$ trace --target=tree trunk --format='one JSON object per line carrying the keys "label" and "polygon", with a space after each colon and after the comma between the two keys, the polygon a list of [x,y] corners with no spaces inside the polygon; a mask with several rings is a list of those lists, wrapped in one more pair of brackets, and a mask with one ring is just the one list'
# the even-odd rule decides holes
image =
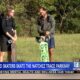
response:
{"label": "tree trunk", "polygon": [[64,33],[63,32],[63,19],[62,17],[60,24],[60,34]]}

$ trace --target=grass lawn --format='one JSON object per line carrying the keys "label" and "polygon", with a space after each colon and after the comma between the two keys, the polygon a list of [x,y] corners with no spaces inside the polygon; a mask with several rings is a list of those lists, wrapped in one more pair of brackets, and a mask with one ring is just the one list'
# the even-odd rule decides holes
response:
{"label": "grass lawn", "polygon": [[[61,34],[56,34],[55,37],[55,43],[56,47],[55,47],[53,56],[53,60],[58,62],[59,61],[73,61],[74,58],[80,58],[80,34],[63,34],[59,35]],[[17,61],[21,62],[22,61],[30,62],[31,61],[40,61],[40,57],[39,44],[36,42],[34,36],[33,38],[25,37],[18,37],[16,49],[17,57]],[[5,59],[6,61],[6,58]]]}

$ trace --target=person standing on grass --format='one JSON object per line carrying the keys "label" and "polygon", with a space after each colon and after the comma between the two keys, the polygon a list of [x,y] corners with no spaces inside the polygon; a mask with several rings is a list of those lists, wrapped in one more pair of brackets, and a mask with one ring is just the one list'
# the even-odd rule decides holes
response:
{"label": "person standing on grass", "polygon": [[4,43],[3,41],[3,37],[2,24],[2,20],[4,16],[4,15],[1,11],[0,13],[0,62],[3,62],[3,58],[5,51],[3,44]]}
{"label": "person standing on grass", "polygon": [[39,10],[39,14],[40,14],[37,20],[38,28],[38,32],[40,36],[45,36],[46,37],[45,41],[48,43],[49,53],[49,61],[52,62],[53,60],[53,56],[52,58],[55,46],[54,36],[55,28],[55,21],[53,17],[49,14],[48,13],[46,8],[42,7],[40,7]]}
{"label": "person standing on grass", "polygon": [[8,52],[8,62],[15,62],[16,60],[15,50],[15,46],[17,38],[17,36],[15,26],[14,13],[14,9],[11,7],[10,6],[7,10],[7,14],[6,15],[2,20],[2,30],[4,35],[3,36],[3,41],[4,43],[3,44],[5,52]]}

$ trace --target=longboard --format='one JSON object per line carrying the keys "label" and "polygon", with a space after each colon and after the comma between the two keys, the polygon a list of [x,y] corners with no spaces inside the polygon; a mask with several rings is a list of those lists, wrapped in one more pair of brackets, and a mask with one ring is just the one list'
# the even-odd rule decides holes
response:
{"label": "longboard", "polygon": [[8,43],[11,47],[11,51],[10,58],[11,62],[16,62],[16,57],[15,50],[16,44],[11,41],[13,40],[8,40]]}
{"label": "longboard", "polygon": [[16,45],[17,44],[13,43],[11,45],[11,54],[12,52],[11,57],[12,62],[16,62],[16,53],[15,49]]}
{"label": "longboard", "polygon": [[40,56],[41,62],[49,62],[49,56],[48,47],[48,43],[46,42],[40,42],[40,52],[41,50]]}

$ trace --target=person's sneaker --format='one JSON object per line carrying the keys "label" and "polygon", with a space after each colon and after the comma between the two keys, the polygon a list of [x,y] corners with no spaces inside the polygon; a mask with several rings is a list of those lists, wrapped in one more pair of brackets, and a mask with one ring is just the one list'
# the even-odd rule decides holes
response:
{"label": "person's sneaker", "polygon": [[36,36],[36,40],[39,44],[40,42],[40,36],[38,36],[37,38]]}

